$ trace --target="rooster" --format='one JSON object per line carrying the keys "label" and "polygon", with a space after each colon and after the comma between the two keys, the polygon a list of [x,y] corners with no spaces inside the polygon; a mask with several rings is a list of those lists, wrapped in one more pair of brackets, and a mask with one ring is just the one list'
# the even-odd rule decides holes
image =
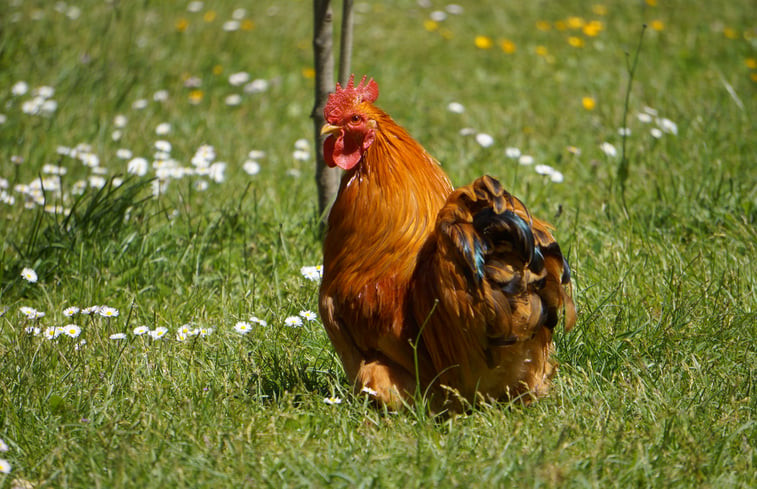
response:
{"label": "rooster", "polygon": [[454,409],[478,398],[490,400],[530,399],[545,395],[556,366],[549,358],[554,348],[552,337],[562,311],[566,331],[575,324],[576,312],[570,293],[570,269],[547,224],[533,217],[520,201],[505,190],[497,180],[487,175],[456,191],[436,160],[386,113],[373,104],[378,97],[378,84],[364,77],[356,87],[353,74],[345,88],[337,84],[324,109],[325,116],[323,154],[327,165],[344,169],[338,194],[329,214],[323,250],[324,264],[318,304],[325,329],[356,391],[367,391],[392,410],[412,401],[418,392],[431,397],[432,406]]}

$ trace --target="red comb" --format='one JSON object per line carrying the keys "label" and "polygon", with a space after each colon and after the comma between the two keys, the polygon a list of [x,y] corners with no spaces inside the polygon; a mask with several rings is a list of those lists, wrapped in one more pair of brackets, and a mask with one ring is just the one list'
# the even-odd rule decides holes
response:
{"label": "red comb", "polygon": [[339,117],[339,113],[349,106],[358,104],[364,101],[373,102],[378,98],[378,85],[372,78],[365,84],[367,76],[363,76],[360,82],[356,87],[354,84],[354,74],[352,74],[346,87],[342,88],[337,82],[335,92],[330,95],[324,110],[325,119],[330,120]]}

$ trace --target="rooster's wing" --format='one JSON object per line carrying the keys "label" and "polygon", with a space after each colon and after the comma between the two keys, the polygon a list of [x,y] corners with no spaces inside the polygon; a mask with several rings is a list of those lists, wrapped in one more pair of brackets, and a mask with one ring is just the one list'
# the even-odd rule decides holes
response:
{"label": "rooster's wing", "polygon": [[525,206],[506,191],[495,178],[484,176],[452,193],[438,216],[434,233],[430,236],[419,257],[410,302],[416,322],[422,329],[422,338],[438,376],[438,382],[454,389],[471,401],[477,392],[494,399],[509,398],[527,392],[540,395],[546,392],[554,368],[548,357],[553,349],[552,334],[562,310],[565,314],[565,329],[570,329],[575,321],[575,309],[570,294],[570,269],[547,224],[532,218]]}

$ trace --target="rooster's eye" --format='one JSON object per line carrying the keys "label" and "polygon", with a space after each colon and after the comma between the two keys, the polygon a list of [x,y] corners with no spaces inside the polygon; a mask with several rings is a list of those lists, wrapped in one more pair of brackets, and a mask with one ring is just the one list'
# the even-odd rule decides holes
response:
{"label": "rooster's eye", "polygon": [[351,121],[354,122],[358,122],[362,119],[361,118],[358,114],[354,114],[351,118]]}

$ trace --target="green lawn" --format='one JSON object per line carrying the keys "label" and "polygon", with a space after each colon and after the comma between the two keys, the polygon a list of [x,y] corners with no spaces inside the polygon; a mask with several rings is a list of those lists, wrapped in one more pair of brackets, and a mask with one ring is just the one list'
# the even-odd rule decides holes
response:
{"label": "green lawn", "polygon": [[[670,1],[460,2],[461,10],[436,1],[357,2],[353,71],[377,79],[380,105],[440,160],[457,186],[485,173],[499,177],[535,214],[551,221],[574,270],[574,293],[579,312],[577,328],[556,338],[560,367],[551,396],[533,405],[486,405],[463,417],[434,417],[421,410],[387,414],[354,395],[319,321],[307,313],[317,309],[318,281],[306,278],[321,261],[310,112],[313,104],[311,1],[274,2],[39,1],[7,0],[0,13],[0,390],[0,479],[0,487],[754,487],[757,483],[755,378],[757,374],[757,27],[753,1],[708,2]],[[626,113],[628,75],[646,22]],[[622,175],[624,145],[628,172]]]}

